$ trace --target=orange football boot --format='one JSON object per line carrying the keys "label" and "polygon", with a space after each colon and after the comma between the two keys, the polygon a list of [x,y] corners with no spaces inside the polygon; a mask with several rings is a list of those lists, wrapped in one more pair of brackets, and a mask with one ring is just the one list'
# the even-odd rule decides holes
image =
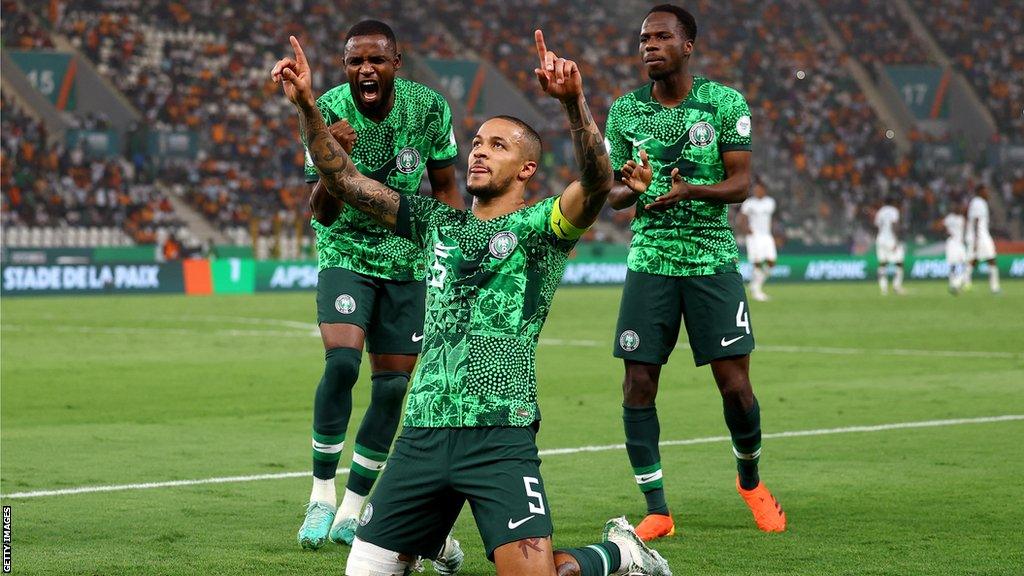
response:
{"label": "orange football boot", "polygon": [[675,532],[674,521],[670,515],[656,514],[648,514],[635,529],[636,534],[645,542],[663,537],[674,536]]}
{"label": "orange football boot", "polygon": [[752,490],[744,490],[741,486],[737,477],[736,486],[737,490],[742,497],[753,514],[757,525],[764,532],[783,532],[786,528],[786,516],[781,506],[762,481]]}

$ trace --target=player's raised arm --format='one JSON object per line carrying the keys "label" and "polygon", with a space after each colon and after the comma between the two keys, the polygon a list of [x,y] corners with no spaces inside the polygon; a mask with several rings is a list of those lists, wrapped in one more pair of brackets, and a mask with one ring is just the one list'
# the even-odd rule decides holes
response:
{"label": "player's raised arm", "polygon": [[[311,188],[311,193],[309,201],[309,205],[314,219],[324,226],[330,226],[340,214],[344,203],[329,194],[318,178]],[[347,153],[351,154],[358,137],[355,131],[345,118],[343,118],[329,126],[329,131],[340,144]]]}
{"label": "player's raised arm", "polygon": [[295,59],[286,58],[279,61],[272,70],[273,81],[282,83],[285,94],[299,112],[300,129],[305,137],[310,155],[324,185],[329,193],[370,216],[389,229],[395,228],[399,204],[399,193],[378,182],[360,174],[340,143],[331,134],[315,101],[311,85],[311,74],[309,66],[298,40],[292,35],[290,41],[295,53]]}
{"label": "player's raised arm", "polygon": [[540,65],[535,72],[541,87],[547,94],[557,99],[562,103],[568,117],[580,178],[569,185],[563,194],[559,203],[563,215],[577,228],[586,228],[593,224],[605,202],[612,185],[613,172],[603,137],[592,117],[583,92],[581,75],[577,64],[573,61],[561,58],[547,48],[542,31],[536,30],[535,42]]}

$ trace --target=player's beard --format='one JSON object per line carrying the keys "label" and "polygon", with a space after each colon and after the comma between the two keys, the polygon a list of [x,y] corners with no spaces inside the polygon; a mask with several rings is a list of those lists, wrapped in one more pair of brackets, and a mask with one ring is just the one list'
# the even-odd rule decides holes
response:
{"label": "player's beard", "polygon": [[510,176],[502,181],[498,181],[492,177],[487,183],[475,186],[467,183],[467,192],[472,196],[483,200],[487,200],[498,197],[505,193],[509,188],[514,176]]}

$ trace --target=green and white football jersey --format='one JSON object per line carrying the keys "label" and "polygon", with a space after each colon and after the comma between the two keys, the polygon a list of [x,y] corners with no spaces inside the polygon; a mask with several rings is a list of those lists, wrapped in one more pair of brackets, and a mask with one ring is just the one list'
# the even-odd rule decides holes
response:
{"label": "green and white football jersey", "polygon": [[[395,77],[395,96],[394,107],[386,118],[379,123],[365,117],[357,108],[349,84],[339,85],[318,98],[317,104],[328,126],[345,118],[359,136],[350,156],[361,173],[403,194],[414,195],[418,193],[422,177],[427,168],[441,168],[453,164],[458,154],[449,107],[443,96],[424,85]],[[425,272],[419,252],[409,241],[395,236],[358,210],[346,205],[335,222],[326,227],[313,220],[312,225],[316,233],[320,269],[339,267],[367,275],[392,280],[421,280]],[[320,178],[307,151],[305,168],[306,182],[315,182]]]}
{"label": "green and white football jersey", "polygon": [[423,348],[407,401],[404,426],[419,427],[528,426],[538,419],[535,349],[554,294],[564,272],[568,254],[577,241],[562,239],[550,223],[557,196],[493,220],[480,220],[470,211],[459,211],[430,198],[407,196],[402,201],[395,232],[420,245],[429,263]]}
{"label": "green and white football jersey", "polygon": [[727,179],[722,158],[724,152],[751,149],[751,125],[749,108],[742,95],[730,87],[696,76],[690,93],[686,99],[674,108],[665,108],[651,96],[652,83],[616,99],[609,112],[606,129],[606,137],[613,169],[618,170],[630,159],[639,160],[639,149],[647,151],[654,173],[650,187],[638,200],[632,227],[634,235],[627,261],[628,268],[635,271],[668,276],[696,276],[736,271],[739,254],[733,233],[728,221],[728,207],[726,203],[696,200],[684,201],[663,212],[645,210],[644,206],[671,189],[671,170],[678,168],[682,177],[689,183],[699,185],[715,184]]}

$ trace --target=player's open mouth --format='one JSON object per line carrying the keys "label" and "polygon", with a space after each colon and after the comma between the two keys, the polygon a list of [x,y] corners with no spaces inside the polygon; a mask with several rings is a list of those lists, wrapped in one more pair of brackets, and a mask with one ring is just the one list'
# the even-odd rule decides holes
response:
{"label": "player's open mouth", "polygon": [[375,102],[378,98],[380,94],[380,87],[378,82],[374,80],[363,80],[359,82],[359,90],[361,98],[364,102]]}

